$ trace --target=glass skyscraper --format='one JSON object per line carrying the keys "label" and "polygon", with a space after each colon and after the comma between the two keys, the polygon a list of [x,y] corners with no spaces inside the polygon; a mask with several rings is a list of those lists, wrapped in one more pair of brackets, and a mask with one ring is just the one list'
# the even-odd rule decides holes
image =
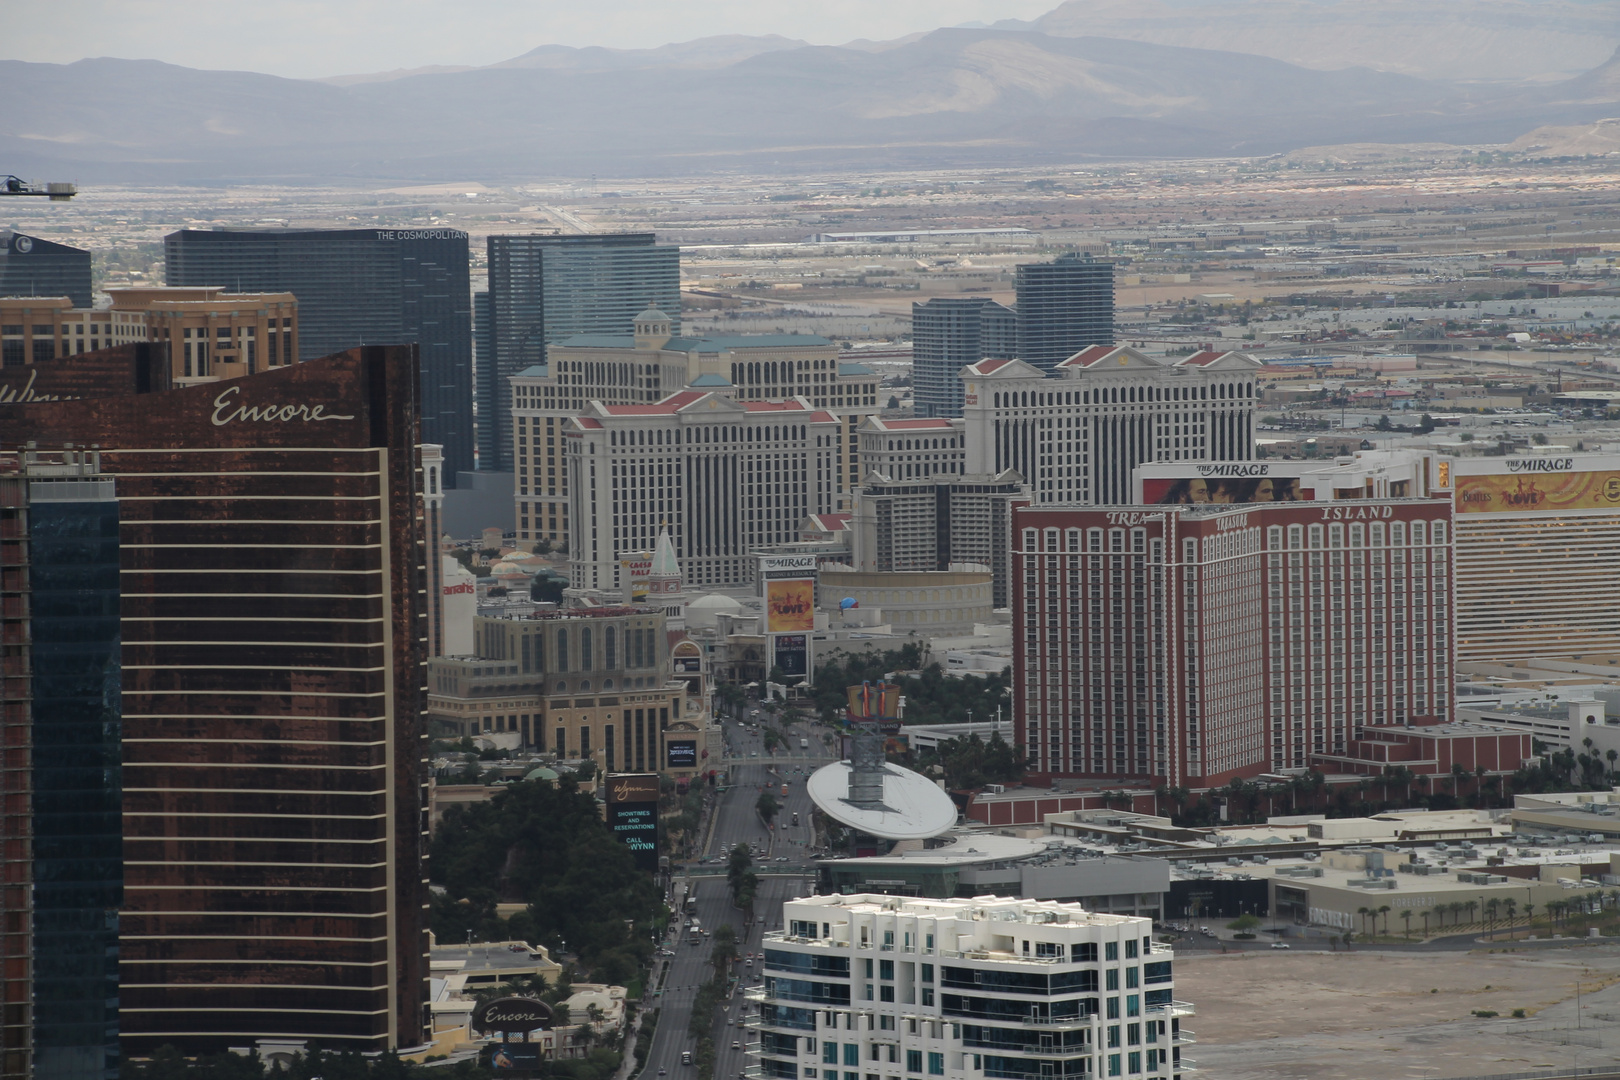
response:
{"label": "glass skyscraper", "polygon": [[91,252],[8,230],[0,230],[0,296],[69,297],[75,307],[88,308],[92,306]]}
{"label": "glass skyscraper", "polygon": [[[629,335],[636,316],[651,305],[671,316],[671,334],[680,335],[679,247],[657,245],[653,233],[569,235],[488,236],[489,313],[490,366],[481,368],[478,397],[480,468],[511,473],[513,460],[510,376],[546,361],[545,345],[580,334]],[[482,458],[486,445],[491,456]]]}
{"label": "glass skyscraper", "polygon": [[914,414],[919,417],[960,417],[963,412],[963,385],[959,373],[961,368],[987,358],[1012,358],[1016,347],[1017,313],[985,297],[935,297],[924,303],[912,304]]}
{"label": "glass skyscraper", "polygon": [[1016,269],[1017,358],[1048,373],[1061,361],[1091,345],[1114,345],[1114,264],[1096,261],[1086,255],[1066,254],[1049,263],[1019,265]]}
{"label": "glass skyscraper", "polygon": [[452,486],[456,473],[474,468],[472,321],[467,234],[457,229],[262,230],[184,230],[165,237],[165,276],[169,286],[223,286],[235,292],[291,291],[298,299],[300,361],[322,357],[359,345],[417,343],[420,351],[421,440],[443,445],[447,486]]}
{"label": "glass skyscraper", "polygon": [[[26,799],[31,852],[26,878],[31,886],[31,909],[8,898],[4,1077],[27,1075],[37,1080],[114,1080],[119,1074],[119,910],[122,903],[120,584],[119,510],[112,479],[97,475],[91,453],[67,451],[42,454],[28,451],[0,456],[0,529],[10,548],[3,592],[20,594],[6,597],[6,624],[26,621],[27,693],[15,695],[9,667],[3,731],[7,754],[6,799]],[[18,930],[28,944],[23,959],[14,955]],[[23,981],[29,982],[26,1012],[16,1000]],[[23,879],[8,857],[7,884]],[[28,749],[23,773],[14,772],[22,746]],[[8,839],[20,831],[8,806]],[[26,724],[27,743],[15,737]]]}

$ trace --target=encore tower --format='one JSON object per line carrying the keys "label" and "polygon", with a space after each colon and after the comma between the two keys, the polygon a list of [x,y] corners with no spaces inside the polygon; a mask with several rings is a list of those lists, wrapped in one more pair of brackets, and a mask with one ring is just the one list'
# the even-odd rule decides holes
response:
{"label": "encore tower", "polygon": [[[119,930],[121,1036],[125,1054],[143,1056],[168,1043],[194,1054],[268,1042],[299,1042],[367,1052],[425,1043],[427,977],[423,863],[424,795],[420,722],[426,623],[416,413],[416,349],[374,346],[248,377],[166,391],[28,404],[0,411],[8,436],[50,445],[100,443],[102,472],[117,484],[122,560],[122,650],[124,903]],[[39,366],[41,394],[56,374],[92,358],[73,357]]]}

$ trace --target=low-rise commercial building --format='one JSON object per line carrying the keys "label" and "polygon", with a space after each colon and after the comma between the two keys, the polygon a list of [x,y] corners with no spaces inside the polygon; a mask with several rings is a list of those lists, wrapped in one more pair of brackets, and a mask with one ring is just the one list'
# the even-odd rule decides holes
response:
{"label": "low-rise commercial building", "polygon": [[1049,836],[1013,836],[981,831],[958,831],[930,841],[902,841],[885,855],[818,861],[819,889],[833,893],[881,892],[896,895],[943,898],[999,895],[1077,903],[1089,910],[1159,919],[1169,881],[1169,863],[1157,858],[1102,854],[1084,845]]}

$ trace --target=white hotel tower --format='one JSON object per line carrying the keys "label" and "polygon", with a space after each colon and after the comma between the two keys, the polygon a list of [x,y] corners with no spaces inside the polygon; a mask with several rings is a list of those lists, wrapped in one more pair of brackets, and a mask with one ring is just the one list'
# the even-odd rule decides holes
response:
{"label": "white hotel tower", "polygon": [[1193,1007],[1173,998],[1172,951],[1151,941],[1151,919],[1089,912],[1077,904],[1002,898],[922,899],[872,894],[809,897],[784,904],[784,931],[765,934],[764,984],[745,992],[760,1008],[747,1022],[760,1033],[748,1050],[760,1060],[746,1076],[787,1080],[1038,1080],[1086,1077],[1179,1077],[1195,1068],[1180,1052],[1193,1038],[1179,1024]]}

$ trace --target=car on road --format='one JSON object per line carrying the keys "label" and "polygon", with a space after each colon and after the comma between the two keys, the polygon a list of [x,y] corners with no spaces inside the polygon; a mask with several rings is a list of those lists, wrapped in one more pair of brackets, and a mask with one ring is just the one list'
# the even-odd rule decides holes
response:
{"label": "car on road", "polygon": [[740,1041],[733,1041],[730,1047],[734,1050],[741,1050]]}
{"label": "car on road", "polygon": [[759,755],[758,751],[751,751],[749,756],[758,757]]}
{"label": "car on road", "polygon": [[1290,945],[1288,943],[1280,942],[1272,942],[1269,947],[1272,949],[1277,949],[1286,950],[1290,949]]}
{"label": "car on road", "polygon": [[779,856],[774,861],[778,863],[785,863],[789,861],[788,857],[784,856]]}

